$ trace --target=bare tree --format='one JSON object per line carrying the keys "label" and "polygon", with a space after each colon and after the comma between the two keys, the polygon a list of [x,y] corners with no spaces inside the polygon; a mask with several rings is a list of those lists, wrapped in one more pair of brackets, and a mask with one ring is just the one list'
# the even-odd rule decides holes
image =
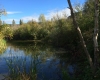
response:
{"label": "bare tree", "polygon": [[7,14],[6,11],[3,7],[2,8],[0,4],[0,25],[2,25],[1,15],[2,17],[2,15],[6,15]]}
{"label": "bare tree", "polygon": [[83,36],[79,27],[76,21],[74,13],[70,0],[67,0],[68,4],[69,4],[69,8],[71,12],[71,14],[73,21],[74,26],[79,36],[81,42],[82,48],[83,46],[84,51],[86,54],[88,60],[91,68],[94,73],[94,68],[93,64],[92,59],[87,49],[87,47],[84,40]]}
{"label": "bare tree", "polygon": [[94,32],[93,38],[94,44],[94,69],[96,70],[98,67],[98,58],[99,56],[98,51],[99,53],[98,44],[98,40],[97,42],[99,29],[98,27],[99,27],[98,23],[99,25],[98,20],[99,22],[99,0],[95,0],[94,3],[95,1],[95,19]]}
{"label": "bare tree", "polygon": [[6,15],[7,14],[5,9],[3,7],[2,8],[0,4],[0,18],[2,14],[3,15]]}

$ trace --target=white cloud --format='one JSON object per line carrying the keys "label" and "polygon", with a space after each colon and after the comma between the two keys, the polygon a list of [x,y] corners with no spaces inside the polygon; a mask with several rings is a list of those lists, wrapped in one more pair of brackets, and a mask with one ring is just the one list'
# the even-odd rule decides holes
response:
{"label": "white cloud", "polygon": [[[11,24],[13,20],[13,19],[5,19],[7,20],[3,20],[7,23],[10,23]],[[20,19],[14,19],[15,21],[17,23],[19,20]]]}
{"label": "white cloud", "polygon": [[[70,10],[67,8],[61,10],[53,9],[55,10],[50,10],[46,13],[48,14],[44,14],[46,19],[49,20],[55,16],[56,18],[57,16],[57,15],[61,18],[62,17],[71,15],[70,14]],[[29,21],[33,19],[33,20],[38,21],[38,19],[40,15],[39,14],[35,15],[37,14],[33,15],[27,16],[21,18],[19,19],[14,19],[16,22],[17,23],[19,23],[19,20],[21,19],[25,22]],[[6,19],[5,22],[8,23],[12,23],[12,21],[13,19]],[[22,13],[20,12],[6,12],[9,14]]]}
{"label": "white cloud", "polygon": [[[66,17],[70,15],[70,10],[67,8],[60,10],[51,10],[47,12],[49,13],[45,14],[44,14],[46,19],[49,20],[55,16],[57,16],[57,14],[60,18],[66,16]],[[27,22],[28,21],[34,19],[32,20],[38,21],[39,15],[34,15],[30,16],[27,16],[20,18],[24,20],[23,21]]]}
{"label": "white cloud", "polygon": [[57,16],[61,18],[66,17],[64,16],[68,17],[70,14],[70,10],[67,8],[60,10],[53,10],[49,11],[47,15],[45,15],[46,17],[46,19],[51,19],[53,17],[57,17]]}
{"label": "white cloud", "polygon": [[21,18],[22,20],[26,22],[32,20],[32,19],[36,21],[38,21],[38,19],[39,15],[33,15],[31,16],[26,16]]}
{"label": "white cloud", "polygon": [[23,12],[17,11],[8,11],[7,14],[14,14],[21,13]]}

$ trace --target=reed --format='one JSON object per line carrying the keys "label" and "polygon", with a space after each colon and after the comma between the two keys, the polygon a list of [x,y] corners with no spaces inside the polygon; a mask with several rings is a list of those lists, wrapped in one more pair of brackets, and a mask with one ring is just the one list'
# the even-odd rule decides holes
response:
{"label": "reed", "polygon": [[38,71],[37,67],[40,63],[38,59],[37,55],[33,56],[34,57],[30,56],[31,57],[30,60],[27,59],[27,57],[22,58],[24,57],[21,58],[17,57],[13,57],[9,59],[5,59],[8,66],[9,72],[9,76],[8,74],[7,80],[37,80],[37,69]]}

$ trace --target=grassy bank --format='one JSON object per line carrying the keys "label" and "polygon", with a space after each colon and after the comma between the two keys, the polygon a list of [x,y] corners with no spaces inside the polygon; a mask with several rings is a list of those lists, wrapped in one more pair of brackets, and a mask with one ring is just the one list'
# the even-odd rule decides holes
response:
{"label": "grassy bank", "polygon": [[3,35],[0,34],[0,53],[1,53],[5,50],[6,46],[6,42],[3,38]]}

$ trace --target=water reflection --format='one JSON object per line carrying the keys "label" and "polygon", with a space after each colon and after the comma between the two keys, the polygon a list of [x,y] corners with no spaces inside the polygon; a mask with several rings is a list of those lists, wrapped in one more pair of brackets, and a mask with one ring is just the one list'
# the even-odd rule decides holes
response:
{"label": "water reflection", "polygon": [[[34,67],[35,72],[37,72],[37,74],[38,80],[62,80],[62,74],[61,76],[62,70],[62,68],[67,71],[71,74],[75,71],[73,71],[73,66],[68,64],[68,59],[66,53],[66,51],[62,49],[56,49],[50,46],[49,46],[42,44],[37,45],[39,44],[30,43],[32,44],[28,43],[29,44],[25,43],[23,44],[21,43],[10,43],[6,44],[8,45],[7,49],[5,51],[0,57],[0,73],[7,73],[9,72],[8,67],[9,69],[9,64],[13,66],[12,67],[20,66],[19,68],[22,72],[23,70],[23,65],[24,67],[26,72],[28,72],[31,70],[29,69]],[[31,64],[32,63],[34,64]],[[10,67],[11,69],[11,66]],[[16,69],[17,71],[17,68]]]}

